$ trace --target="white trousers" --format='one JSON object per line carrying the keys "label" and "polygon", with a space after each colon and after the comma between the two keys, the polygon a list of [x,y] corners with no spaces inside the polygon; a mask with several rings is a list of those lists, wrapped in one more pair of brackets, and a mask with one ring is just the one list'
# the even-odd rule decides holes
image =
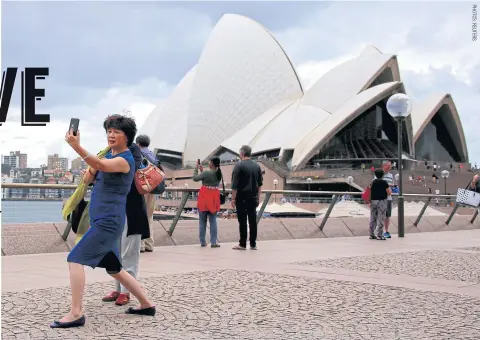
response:
{"label": "white trousers", "polygon": [[144,194],[144,196],[146,207],[150,233],[150,237],[146,239],[141,241],[141,250],[143,251],[147,249],[153,251],[154,242],[153,235],[152,225],[153,221],[153,216],[155,205],[155,195],[153,194],[147,193],[149,194]]}
{"label": "white trousers", "polygon": [[[139,265],[141,242],[141,235],[137,234],[135,235],[131,235],[127,237],[128,226],[126,222],[124,229],[121,240],[120,245],[119,251],[121,256],[122,268],[135,278],[137,277]],[[116,280],[116,291],[123,293],[130,293],[127,289]]]}

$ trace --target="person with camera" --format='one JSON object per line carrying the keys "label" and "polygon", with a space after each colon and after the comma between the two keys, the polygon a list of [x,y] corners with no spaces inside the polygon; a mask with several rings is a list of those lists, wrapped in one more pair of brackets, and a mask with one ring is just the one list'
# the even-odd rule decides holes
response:
{"label": "person with camera", "polygon": [[241,161],[234,167],[232,175],[232,199],[231,204],[234,209],[236,209],[240,235],[239,245],[234,246],[233,249],[238,250],[246,250],[247,235],[248,231],[247,220],[250,231],[250,249],[257,250],[256,242],[257,236],[257,218],[256,209],[259,205],[259,200],[263,183],[263,178],[262,171],[259,165],[250,158],[252,151],[251,146],[245,145],[240,148],[240,157]]}
{"label": "person with camera", "polygon": [[89,207],[90,223],[90,228],[70,252],[67,258],[70,273],[71,303],[70,311],[62,318],[53,322],[50,328],[68,328],[84,326],[86,321],[83,306],[83,301],[85,285],[85,277],[84,266],[95,268],[105,268],[108,274],[117,280],[133,294],[138,300],[140,305],[136,307],[130,307],[124,313],[151,316],[155,315],[156,309],[147,296],[134,276],[124,269],[119,247],[127,216],[126,208],[128,195],[130,191],[135,174],[135,160],[129,148],[132,144],[137,130],[135,122],[132,118],[120,115],[113,115],[106,118],[103,125],[105,131],[107,135],[109,150],[103,159],[91,154],[80,145],[80,132],[72,128],[65,134],[65,140],[72,148],[90,167],[84,178],[85,183],[95,182]]}
{"label": "person with camera", "polygon": [[209,220],[210,228],[210,241],[212,249],[220,247],[218,240],[217,213],[220,211],[220,194],[219,185],[222,180],[222,173],[220,167],[220,159],[217,157],[213,157],[209,162],[209,170],[204,171],[198,159],[194,172],[193,181],[198,182],[202,181],[202,186],[200,190],[197,202],[197,206],[199,213],[199,236],[201,247],[207,247],[206,237],[207,219]]}

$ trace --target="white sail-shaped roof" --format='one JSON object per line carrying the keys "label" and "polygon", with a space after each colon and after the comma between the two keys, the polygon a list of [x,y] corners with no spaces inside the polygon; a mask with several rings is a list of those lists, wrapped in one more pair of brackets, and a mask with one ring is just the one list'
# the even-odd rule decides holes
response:
{"label": "white sail-shaped roof", "polygon": [[453,99],[451,95],[446,93],[441,93],[437,94],[433,94],[421,102],[413,104],[411,116],[413,133],[413,142],[416,143],[427,125],[442,107],[443,105],[447,105],[449,117],[453,124],[447,124],[447,128],[452,136],[454,135],[458,136],[459,145],[455,145],[455,146],[465,160],[468,160],[468,154],[466,141],[461,121]]}
{"label": "white sail-shaped roof", "polygon": [[304,96],[303,104],[321,108],[331,113],[335,112],[348,100],[362,91],[367,88],[386,67],[391,67],[393,77],[390,81],[399,81],[400,79],[396,71],[398,68],[396,57],[392,55],[377,53],[367,53],[339,65],[328,72],[317,81]]}
{"label": "white sail-shaped roof", "polygon": [[150,136],[151,140],[150,149],[159,149],[177,152],[183,152],[187,136],[187,129],[190,93],[195,75],[195,67],[193,67],[184,77],[168,99],[165,104],[154,109],[147,119],[141,131]]}
{"label": "white sail-shaped roof", "polygon": [[338,132],[366,109],[384,98],[402,90],[402,82],[392,82],[384,84],[378,85],[362,92],[349,100],[339,109],[324,122],[315,127],[296,147],[294,153],[292,161],[292,166],[302,166],[312,157],[316,154],[321,146],[335,136]]}
{"label": "white sail-shaped roof", "polygon": [[270,124],[273,120],[285,110],[289,110],[292,106],[296,107],[298,104],[298,100],[285,100],[276,105],[275,105],[260,116],[253,120],[242,129],[226,140],[222,144],[222,146],[236,153],[238,152],[242,145],[248,144],[253,147],[252,142],[256,136],[260,134],[264,128]]}
{"label": "white sail-shaped roof", "polygon": [[301,140],[311,131],[313,127],[325,121],[330,115],[328,112],[316,107],[308,105],[303,105],[303,100],[286,110],[276,117],[252,143],[255,152],[259,152],[271,150],[278,148],[285,150],[289,150],[294,149]]}
{"label": "white sail-shaped roof", "polygon": [[190,107],[188,125],[188,137],[184,153],[184,161],[193,161],[199,158],[204,159],[224,141],[274,105],[288,98],[294,98],[301,95],[303,91],[295,70],[286,54],[278,43],[266,29],[251,19],[237,15],[228,14],[223,16],[213,30],[201,55],[198,65],[190,99]]}

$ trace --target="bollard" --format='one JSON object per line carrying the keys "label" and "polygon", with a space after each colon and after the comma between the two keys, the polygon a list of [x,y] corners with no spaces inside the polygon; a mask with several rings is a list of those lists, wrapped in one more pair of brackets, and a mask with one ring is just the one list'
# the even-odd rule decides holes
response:
{"label": "bollard", "polygon": [[428,206],[431,201],[432,197],[428,197],[428,198],[418,216],[415,222],[414,221],[414,226],[417,226],[424,214],[424,213]]}
{"label": "bollard", "polygon": [[71,215],[69,215],[67,224],[64,230],[62,237],[63,240],[66,241],[70,232],[72,228],[71,219],[72,218]]}
{"label": "bollard", "polygon": [[475,212],[470,221],[471,224],[473,224],[479,212],[480,207],[479,209],[478,207]]}
{"label": "bollard", "polygon": [[331,204],[330,205],[319,227],[320,230],[323,231],[323,229],[336,202],[338,197],[337,195],[333,195]]}
{"label": "bollard", "polygon": [[168,232],[169,236],[172,236],[179,219],[181,215],[189,197],[190,192],[183,192],[182,195],[182,199],[180,205],[177,210],[176,214],[173,220]]}
{"label": "bollard", "polygon": [[272,194],[270,193],[266,193],[266,195],[261,207],[257,215],[257,225],[258,225],[263,215],[263,213],[270,199]]}
{"label": "bollard", "polygon": [[451,221],[458,208],[458,206],[459,205],[455,204],[453,209],[446,222],[444,222],[448,225]]}

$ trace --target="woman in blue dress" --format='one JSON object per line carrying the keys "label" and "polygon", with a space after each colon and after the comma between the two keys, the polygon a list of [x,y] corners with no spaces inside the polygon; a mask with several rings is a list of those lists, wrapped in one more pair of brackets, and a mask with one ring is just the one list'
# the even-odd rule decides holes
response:
{"label": "woman in blue dress", "polygon": [[133,119],[120,115],[108,116],[104,123],[104,127],[107,134],[110,150],[105,158],[101,159],[89,153],[80,144],[80,131],[75,136],[70,130],[65,137],[66,141],[91,168],[86,174],[84,180],[88,182],[95,181],[89,208],[91,226],[83,237],[71,251],[67,258],[69,266],[72,301],[70,312],[61,319],[52,323],[51,328],[66,328],[83,326],[85,322],[85,316],[83,310],[83,298],[85,283],[84,266],[105,268],[108,273],[130,291],[138,300],[140,304],[137,308],[130,307],[125,313],[154,316],[156,311],[154,305],[150,302],[137,281],[129,273],[122,269],[119,251],[119,245],[125,223],[126,213],[126,199],[134,179],[135,163],[129,147],[133,142],[137,129]]}

